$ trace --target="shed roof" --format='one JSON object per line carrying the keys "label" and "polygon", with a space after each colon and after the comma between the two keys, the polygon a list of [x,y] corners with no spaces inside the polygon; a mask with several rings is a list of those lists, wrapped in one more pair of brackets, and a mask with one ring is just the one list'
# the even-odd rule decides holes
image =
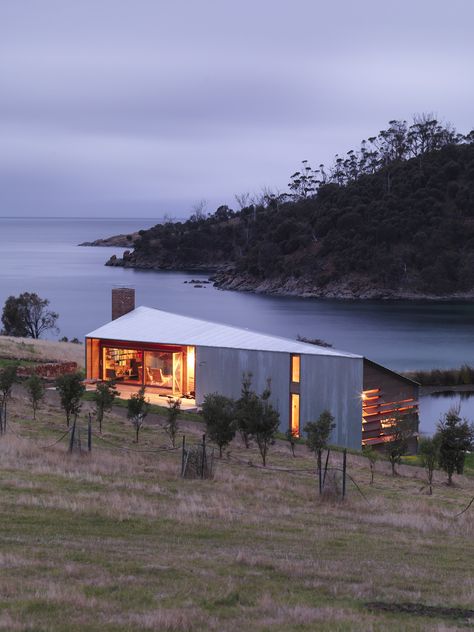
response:
{"label": "shed roof", "polygon": [[135,342],[154,343],[240,349],[353,358],[363,358],[357,355],[282,337],[264,334],[241,328],[180,315],[144,306],[141,306],[117,319],[110,322],[89,333],[86,337]]}

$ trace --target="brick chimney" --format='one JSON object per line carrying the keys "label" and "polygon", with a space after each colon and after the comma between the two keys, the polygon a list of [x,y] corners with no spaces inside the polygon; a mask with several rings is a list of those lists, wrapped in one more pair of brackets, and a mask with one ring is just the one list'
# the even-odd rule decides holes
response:
{"label": "brick chimney", "polygon": [[123,287],[112,288],[112,321],[126,314],[135,309],[135,289]]}

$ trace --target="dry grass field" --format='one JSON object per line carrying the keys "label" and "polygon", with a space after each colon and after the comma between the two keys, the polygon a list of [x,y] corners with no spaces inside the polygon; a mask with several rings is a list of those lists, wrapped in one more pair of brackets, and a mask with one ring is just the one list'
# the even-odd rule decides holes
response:
{"label": "dry grass field", "polygon": [[84,345],[65,342],[60,342],[45,340],[33,340],[30,338],[18,338],[6,336],[0,336],[0,359],[7,359],[31,362],[60,361],[73,361],[77,363],[80,369],[84,367]]}
{"label": "dry grass field", "polygon": [[[10,424],[7,435],[0,438],[1,535],[0,540],[0,629],[11,631],[134,631],[138,630],[191,631],[418,630],[457,630],[469,627],[468,613],[447,610],[440,614],[436,608],[474,608],[474,510],[453,519],[474,494],[474,478],[458,476],[456,489],[448,490],[439,474],[433,498],[422,490],[424,474],[420,468],[403,466],[399,478],[391,478],[387,464],[380,462],[374,486],[370,486],[368,469],[362,456],[348,456],[349,471],[366,495],[366,501],[351,484],[345,503],[318,499],[314,477],[308,470],[315,464],[302,445],[293,459],[283,441],[271,447],[270,467],[303,470],[295,473],[247,466],[248,461],[259,464],[255,449],[247,451],[236,441],[230,456],[218,463],[214,480],[184,480],[179,477],[180,452],[152,452],[167,443],[167,437],[156,419],[147,424],[138,446],[132,442],[133,431],[120,410],[109,416],[104,425],[104,441],[94,437],[93,453],[68,455],[65,440],[47,449],[66,429],[52,392],[35,423],[20,389],[11,404]],[[186,421],[186,439],[198,441],[203,426]],[[367,606],[375,601],[388,605],[389,611]],[[413,612],[403,612],[404,604],[418,604]],[[334,453],[334,463],[342,457]]]}

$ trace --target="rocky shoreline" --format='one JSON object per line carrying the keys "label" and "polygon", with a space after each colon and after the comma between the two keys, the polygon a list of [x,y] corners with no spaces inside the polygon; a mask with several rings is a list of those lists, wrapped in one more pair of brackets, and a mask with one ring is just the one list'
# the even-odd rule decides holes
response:
{"label": "rocky shoreline", "polygon": [[393,289],[374,285],[371,281],[365,278],[353,276],[340,281],[329,282],[324,286],[315,286],[312,280],[304,277],[298,278],[281,278],[277,277],[263,280],[225,270],[220,270],[211,279],[216,287],[223,289],[281,296],[292,296],[302,298],[318,298],[348,300],[417,300],[436,301],[469,300],[474,299],[474,291],[449,295],[435,295],[402,288]]}
{"label": "rocky shoreline", "polygon": [[107,238],[99,239],[95,240],[91,242],[85,242],[78,244],[81,247],[114,247],[133,248],[134,242],[139,236],[138,232],[137,232],[126,235],[115,235]]}
{"label": "rocky shoreline", "polygon": [[163,265],[154,260],[137,261],[132,251],[125,251],[121,257],[114,255],[106,262],[107,266],[160,271],[171,270],[208,272],[214,286],[220,289],[271,295],[304,298],[319,298],[345,300],[414,300],[435,301],[470,300],[474,299],[474,291],[449,295],[437,295],[419,292],[410,289],[402,288],[393,289],[374,285],[372,281],[364,277],[348,276],[344,280],[327,283],[323,286],[316,286],[312,280],[305,277],[296,278],[292,277],[287,278],[277,277],[263,280],[247,274],[241,274],[230,264],[212,267],[208,265],[194,264],[179,267]]}
{"label": "rocky shoreline", "polygon": [[169,265],[158,263],[154,260],[142,260],[138,262],[134,259],[134,253],[127,249],[121,256],[113,255],[105,262],[105,266],[129,268],[141,270],[170,271],[205,272],[203,273],[214,274],[219,270],[219,266],[211,266],[207,264],[188,264],[184,266]]}

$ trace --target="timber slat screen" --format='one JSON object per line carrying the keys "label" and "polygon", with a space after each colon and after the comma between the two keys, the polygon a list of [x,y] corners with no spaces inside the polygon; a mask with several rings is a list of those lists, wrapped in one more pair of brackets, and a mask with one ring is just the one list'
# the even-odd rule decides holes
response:
{"label": "timber slat screen", "polygon": [[418,408],[418,385],[402,376],[391,372],[369,361],[364,360],[364,389],[362,395],[362,445],[373,445],[382,444],[391,440],[396,422],[401,418],[414,420],[417,428]]}

